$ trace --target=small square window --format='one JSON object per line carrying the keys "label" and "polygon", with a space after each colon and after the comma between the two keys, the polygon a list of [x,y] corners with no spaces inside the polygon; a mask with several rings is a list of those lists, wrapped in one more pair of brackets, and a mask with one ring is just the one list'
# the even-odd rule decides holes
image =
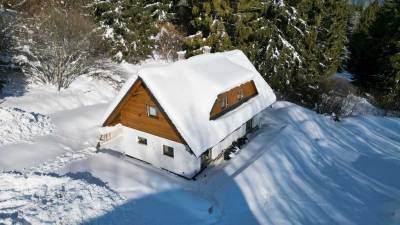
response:
{"label": "small square window", "polygon": [[158,117],[158,111],[156,107],[154,106],[147,105],[147,113],[149,117]]}
{"label": "small square window", "polygon": [[226,95],[225,95],[221,97],[221,108],[226,108],[228,105],[228,99]]}
{"label": "small square window", "polygon": [[163,145],[163,154],[170,157],[174,158],[174,149],[172,147],[165,145]]}
{"label": "small square window", "polygon": [[244,97],[243,89],[239,89],[237,93],[237,98],[238,100],[242,100]]}
{"label": "small square window", "polygon": [[142,137],[138,137],[138,143],[143,145],[147,145],[147,139]]}

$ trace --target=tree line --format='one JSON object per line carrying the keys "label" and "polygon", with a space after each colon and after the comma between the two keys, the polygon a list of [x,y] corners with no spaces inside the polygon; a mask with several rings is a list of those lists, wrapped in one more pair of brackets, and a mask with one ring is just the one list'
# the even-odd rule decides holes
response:
{"label": "tree line", "polygon": [[359,20],[357,27],[351,35],[349,47],[352,55],[348,63],[348,68],[355,76],[357,85],[365,91],[370,93],[375,96],[383,108],[394,110],[400,110],[400,0],[386,0],[383,4],[378,1],[374,2],[364,9],[356,9],[355,12],[358,12]]}
{"label": "tree line", "polygon": [[[239,48],[248,56],[258,70],[280,97],[313,108],[317,107],[323,101],[322,96],[332,94],[331,76],[344,63],[349,70],[364,77],[356,67],[365,55],[361,52],[363,48],[356,39],[361,39],[367,34],[372,37],[372,24],[377,27],[386,21],[376,18],[391,11],[382,9],[391,4],[398,7],[399,2],[395,0],[384,2],[385,7],[375,2],[365,10],[350,6],[347,0],[186,0],[75,0],[66,1],[44,0],[2,0],[2,9],[10,10],[17,19],[12,20],[12,49],[13,54],[19,56],[14,58],[24,71],[41,82],[54,84],[61,89],[67,87],[75,76],[83,73],[101,58],[110,58],[117,62],[126,61],[132,63],[137,63],[150,57],[160,57],[171,61],[176,60],[178,51],[186,51],[186,57],[201,54],[204,47],[209,45],[214,53]],[[349,28],[356,12],[362,14],[350,33]],[[381,13],[368,13],[373,5],[377,5]],[[386,66],[381,73],[388,76],[394,73]],[[384,82],[388,86],[399,83],[395,80]],[[394,52],[394,56],[386,62],[393,62],[397,57]],[[365,18],[364,14],[374,14],[373,18]],[[382,99],[389,100],[390,96],[382,94]],[[392,89],[381,89],[392,95]],[[396,63],[392,63],[394,70],[399,70]],[[382,49],[377,47],[376,51],[388,52]],[[387,36],[393,36],[393,33],[387,32]],[[394,21],[392,27],[396,29]]]}

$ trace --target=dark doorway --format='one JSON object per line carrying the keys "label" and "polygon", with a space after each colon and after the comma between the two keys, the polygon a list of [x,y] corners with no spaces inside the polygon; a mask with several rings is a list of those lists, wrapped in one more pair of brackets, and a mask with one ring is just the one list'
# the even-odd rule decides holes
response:
{"label": "dark doorway", "polygon": [[252,131],[253,127],[253,119],[250,119],[250,120],[246,122],[246,133],[248,133]]}
{"label": "dark doorway", "polygon": [[211,149],[209,149],[201,155],[201,170],[205,169],[210,163],[212,158],[211,157]]}

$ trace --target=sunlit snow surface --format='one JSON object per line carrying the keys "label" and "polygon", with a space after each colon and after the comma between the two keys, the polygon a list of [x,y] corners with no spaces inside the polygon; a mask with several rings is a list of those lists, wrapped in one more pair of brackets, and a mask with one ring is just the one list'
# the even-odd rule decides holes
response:
{"label": "sunlit snow surface", "polygon": [[350,118],[338,123],[296,105],[285,102],[278,102],[264,114],[264,127],[251,137],[251,141],[231,161],[218,163],[207,170],[195,181],[187,181],[132,159],[105,151],[85,160],[73,162],[64,172],[74,172],[91,171],[94,175],[109,183],[110,187],[128,198],[126,202],[104,216],[91,220],[93,224],[113,224],[117,223],[128,224],[133,220],[138,224],[372,224],[398,224],[400,204],[400,181],[398,172],[400,171],[400,119],[367,116]]}
{"label": "sunlit snow surface", "polygon": [[26,112],[22,110],[15,108],[6,108],[0,107],[0,145],[4,145],[13,143],[21,141],[28,141],[37,136],[46,135],[52,133],[54,129],[54,127],[49,118],[43,115],[35,113],[30,112]]}
{"label": "sunlit snow surface", "polygon": [[79,223],[98,224],[185,224],[239,224],[400,224],[400,119],[365,115],[348,118],[338,122],[288,102],[278,102],[264,112],[263,126],[250,137],[250,141],[232,160],[219,162],[209,168],[194,181],[189,181],[131,158],[117,154],[110,149],[104,149],[97,153],[92,150],[97,142],[99,124],[104,113],[115,92],[103,82],[81,79],[70,89],[56,95],[52,90],[35,89],[19,97],[6,98],[0,107],[17,108],[30,112],[39,113],[50,120],[54,127],[53,133],[33,136],[30,142],[17,139],[12,143],[0,146],[0,214],[0,224],[75,224]]}
{"label": "sunlit snow surface", "polygon": [[118,194],[108,189],[103,183],[92,184],[85,181],[66,176],[61,177],[53,175],[32,174],[26,175],[15,173],[0,173],[0,224],[79,224],[91,218],[100,216],[106,213],[123,200]]}

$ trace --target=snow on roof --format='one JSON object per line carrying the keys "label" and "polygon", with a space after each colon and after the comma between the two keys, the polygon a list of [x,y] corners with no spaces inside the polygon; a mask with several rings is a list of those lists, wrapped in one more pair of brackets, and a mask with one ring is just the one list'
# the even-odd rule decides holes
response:
{"label": "snow on roof", "polygon": [[[150,90],[172,122],[196,156],[199,156],[209,148],[214,146],[235,130],[274,102],[276,98],[272,90],[257,71],[241,50],[237,50],[221,53],[205,54],[196,56],[167,65],[145,66],[137,71],[134,66],[125,65],[125,68],[133,74],[132,78],[126,83],[115,100],[108,109],[103,121],[104,123],[135,82],[139,76]],[[252,98],[237,108],[215,120],[210,120],[210,112],[218,95],[244,83],[253,80],[258,91],[258,95]]]}

